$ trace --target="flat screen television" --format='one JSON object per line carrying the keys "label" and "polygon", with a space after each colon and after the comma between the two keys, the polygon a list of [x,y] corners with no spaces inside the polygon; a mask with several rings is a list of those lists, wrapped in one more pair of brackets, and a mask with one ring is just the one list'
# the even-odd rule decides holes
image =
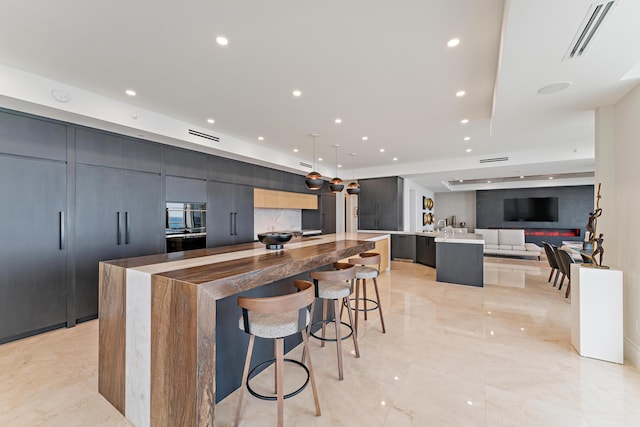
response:
{"label": "flat screen television", "polygon": [[522,198],[504,199],[504,221],[533,221],[558,222],[558,197],[538,197],[536,198]]}

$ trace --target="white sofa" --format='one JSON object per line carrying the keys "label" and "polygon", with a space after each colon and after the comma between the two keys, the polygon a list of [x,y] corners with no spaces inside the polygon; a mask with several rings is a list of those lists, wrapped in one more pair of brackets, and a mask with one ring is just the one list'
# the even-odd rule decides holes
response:
{"label": "white sofa", "polygon": [[483,236],[484,244],[484,254],[520,256],[529,257],[537,257],[539,261],[542,253],[542,248],[532,243],[525,243],[524,229],[476,229],[474,234],[479,234]]}

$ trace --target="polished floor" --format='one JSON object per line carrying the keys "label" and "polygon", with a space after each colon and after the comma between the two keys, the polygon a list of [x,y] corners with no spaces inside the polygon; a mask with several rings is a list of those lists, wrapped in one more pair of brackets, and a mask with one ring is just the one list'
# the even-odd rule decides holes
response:
{"label": "polished floor", "polygon": [[[403,262],[393,262],[391,271],[382,275],[380,280],[387,333],[382,335],[378,316],[373,312],[367,322],[362,322],[359,339],[361,358],[355,359],[350,341],[344,341],[345,380],[338,382],[335,345],[331,343],[323,348],[313,339],[311,351],[318,385],[322,416],[316,417],[310,388],[284,403],[287,426],[640,426],[640,371],[629,365],[621,365],[579,357],[570,345],[570,302],[546,282],[549,270],[545,262],[496,258],[485,258],[485,288],[476,288],[435,282],[435,271],[424,266]],[[97,320],[69,329],[63,329],[0,346],[0,426],[126,426],[131,425],[97,393]],[[241,426],[270,426],[275,424],[276,403],[257,400],[246,393]],[[236,391],[217,406],[217,426],[232,426],[237,395]],[[255,380],[256,387],[270,388],[273,383],[268,369]],[[293,388],[300,377],[294,369],[285,372],[288,387]],[[298,356],[301,350],[295,349],[290,354]]]}

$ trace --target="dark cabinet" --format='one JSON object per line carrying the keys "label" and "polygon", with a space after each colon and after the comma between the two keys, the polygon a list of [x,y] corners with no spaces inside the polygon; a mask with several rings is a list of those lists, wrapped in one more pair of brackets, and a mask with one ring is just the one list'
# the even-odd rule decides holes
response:
{"label": "dark cabinet", "polygon": [[0,343],[64,325],[67,318],[67,205],[66,191],[67,179],[67,167],[65,163],[0,155],[0,198],[2,205],[0,216],[3,232],[3,243],[0,247],[0,257],[2,265],[0,269]]}
{"label": "dark cabinet", "polygon": [[394,259],[398,258],[405,259],[409,259],[415,262],[416,260],[416,235],[391,234],[391,258]]}
{"label": "dark cabinet", "polygon": [[249,186],[212,181],[208,181],[207,211],[207,247],[222,246],[254,241],[254,213],[253,188]]}
{"label": "dark cabinet", "polygon": [[208,194],[207,185],[207,181],[198,179],[167,176],[166,179],[166,201],[173,202],[197,202],[201,203],[207,201]]}
{"label": "dark cabinet", "polygon": [[62,161],[67,161],[67,126],[63,124],[22,115],[0,111],[0,152],[9,154]]}
{"label": "dark cabinet", "polygon": [[416,236],[416,262],[435,268],[436,266],[436,243],[434,237],[426,236]]}
{"label": "dark cabinet", "polygon": [[159,174],[150,173],[78,164],[76,168],[76,232],[77,236],[75,305],[76,319],[82,320],[96,317],[98,312],[98,261],[161,253],[164,252],[164,212],[162,200],[162,180]]}
{"label": "dark cabinet", "polygon": [[168,147],[163,147],[163,160],[164,170],[166,175],[192,178],[203,179],[207,179],[209,169],[208,164],[209,156],[205,154],[183,149]]}
{"label": "dark cabinet", "polygon": [[359,181],[361,189],[358,202],[359,222],[359,229],[364,230],[390,230],[395,231],[403,229],[403,212],[404,180],[400,177],[388,177],[384,178],[365,179]]}
{"label": "dark cabinet", "polygon": [[320,206],[321,216],[321,226],[322,234],[328,234],[336,232],[336,194],[323,194],[320,198],[321,208]]}

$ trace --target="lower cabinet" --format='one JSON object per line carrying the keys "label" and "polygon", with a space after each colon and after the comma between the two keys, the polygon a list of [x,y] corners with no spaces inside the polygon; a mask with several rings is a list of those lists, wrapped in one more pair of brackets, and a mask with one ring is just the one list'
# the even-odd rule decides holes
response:
{"label": "lower cabinet", "polygon": [[207,200],[207,247],[223,246],[250,242],[254,241],[254,194],[253,187],[244,185],[226,183],[213,181],[208,181],[207,186],[208,193]]}
{"label": "lower cabinet", "polygon": [[66,204],[67,165],[63,162],[32,159],[0,155],[0,199],[2,203],[0,214],[3,236],[0,254],[0,344],[26,336],[64,325],[67,317],[67,219]]}
{"label": "lower cabinet", "polygon": [[416,262],[435,268],[436,266],[436,243],[434,237],[424,236],[416,236]]}
{"label": "lower cabinet", "polygon": [[76,260],[75,295],[75,318],[80,321],[95,318],[98,314],[98,261],[161,253],[165,252],[163,195],[161,175],[157,174],[78,164],[76,168]]}
{"label": "lower cabinet", "polygon": [[394,259],[398,258],[405,259],[409,259],[416,263],[416,235],[391,234],[391,258]]}

